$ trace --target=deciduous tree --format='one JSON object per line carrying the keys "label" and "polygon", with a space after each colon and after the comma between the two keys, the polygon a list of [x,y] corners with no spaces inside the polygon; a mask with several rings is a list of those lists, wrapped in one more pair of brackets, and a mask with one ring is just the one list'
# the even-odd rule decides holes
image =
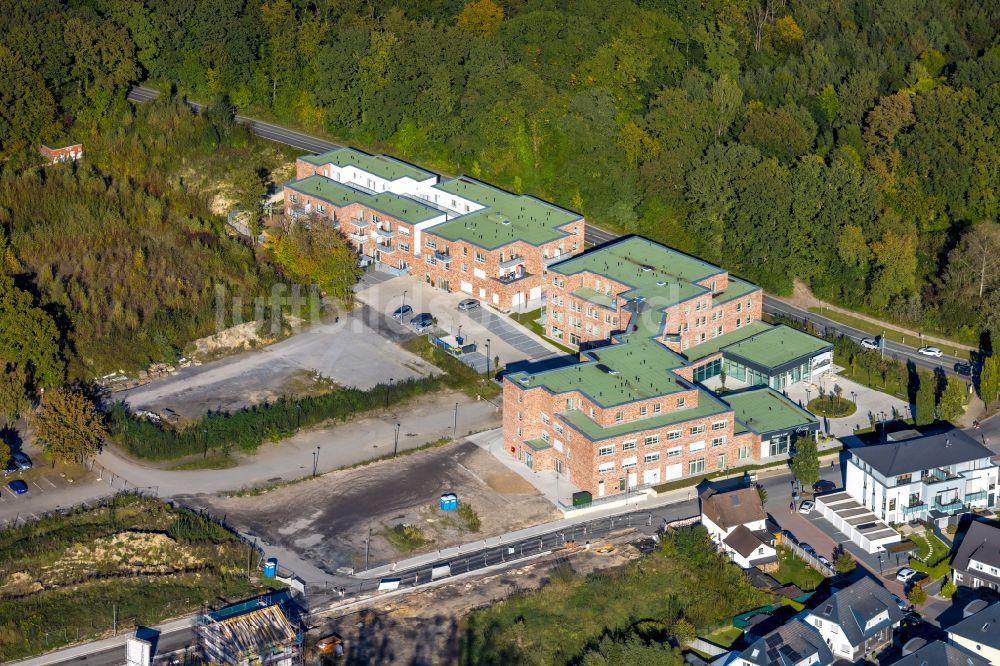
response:
{"label": "deciduous tree", "polygon": [[914,412],[914,416],[915,424],[919,426],[929,425],[935,421],[935,394],[934,383],[931,378],[926,373],[920,374],[919,386],[916,393]]}
{"label": "deciduous tree", "polygon": [[795,439],[790,465],[795,478],[804,486],[811,486],[819,480],[820,464],[817,445],[813,436],[807,435]]}
{"label": "deciduous tree", "polygon": [[32,418],[36,436],[47,454],[54,460],[61,462],[83,461],[97,453],[107,434],[103,420],[91,399],[78,389],[58,387],[45,392],[39,409]]}
{"label": "deciduous tree", "polygon": [[461,12],[456,18],[457,25],[464,30],[480,36],[490,36],[496,34],[504,18],[504,12],[502,7],[492,0],[474,0],[465,4]]}
{"label": "deciduous tree", "polygon": [[954,377],[949,377],[944,390],[941,395],[938,410],[939,418],[946,421],[953,421],[959,418],[963,413],[967,395],[964,383]]}

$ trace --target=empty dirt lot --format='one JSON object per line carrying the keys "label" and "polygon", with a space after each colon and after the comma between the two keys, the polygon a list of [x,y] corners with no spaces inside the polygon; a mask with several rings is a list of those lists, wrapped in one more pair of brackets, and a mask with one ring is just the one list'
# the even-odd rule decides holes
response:
{"label": "empty dirt lot", "polygon": [[[218,515],[225,515],[229,523],[241,531],[289,549],[331,574],[340,566],[363,568],[366,539],[372,529],[370,566],[391,562],[419,553],[477,540],[482,535],[492,536],[558,517],[554,508],[531,485],[474,444],[463,441],[392,460],[336,472],[256,496],[240,497],[199,497],[191,499]],[[416,526],[429,542],[409,552],[397,550],[382,535],[385,529],[402,524]],[[460,501],[470,504],[481,521],[479,532],[471,532],[455,512],[441,512],[436,508],[442,492],[456,492]]]}

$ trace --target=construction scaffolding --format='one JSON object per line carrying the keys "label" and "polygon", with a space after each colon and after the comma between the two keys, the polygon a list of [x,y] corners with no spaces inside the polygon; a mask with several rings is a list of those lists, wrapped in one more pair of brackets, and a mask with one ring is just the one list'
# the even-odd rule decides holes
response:
{"label": "construction scaffolding", "polygon": [[245,602],[203,615],[197,620],[197,632],[205,661],[236,666],[302,666],[302,632],[290,622],[280,603],[268,597],[263,597]]}

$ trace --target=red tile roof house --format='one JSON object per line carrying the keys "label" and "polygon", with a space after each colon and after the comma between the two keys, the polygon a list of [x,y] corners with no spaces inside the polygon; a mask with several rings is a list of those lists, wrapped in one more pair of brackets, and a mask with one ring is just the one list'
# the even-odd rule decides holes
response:
{"label": "red tile roof house", "polygon": [[74,144],[58,148],[53,148],[43,145],[39,147],[40,154],[48,160],[49,164],[54,164],[66,161],[75,161],[81,158],[84,152],[83,144]]}

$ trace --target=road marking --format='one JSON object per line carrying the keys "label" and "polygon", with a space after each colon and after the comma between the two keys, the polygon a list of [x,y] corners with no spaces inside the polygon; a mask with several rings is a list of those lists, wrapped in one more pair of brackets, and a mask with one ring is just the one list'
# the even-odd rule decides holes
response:
{"label": "road marking", "polygon": [[33,485],[35,485],[39,490],[39,491],[44,493],[46,491],[36,482],[38,481],[32,481]]}
{"label": "road marking", "polygon": [[52,487],[53,488],[57,488],[56,484],[55,484],[47,477],[42,477],[43,479],[49,483]]}

